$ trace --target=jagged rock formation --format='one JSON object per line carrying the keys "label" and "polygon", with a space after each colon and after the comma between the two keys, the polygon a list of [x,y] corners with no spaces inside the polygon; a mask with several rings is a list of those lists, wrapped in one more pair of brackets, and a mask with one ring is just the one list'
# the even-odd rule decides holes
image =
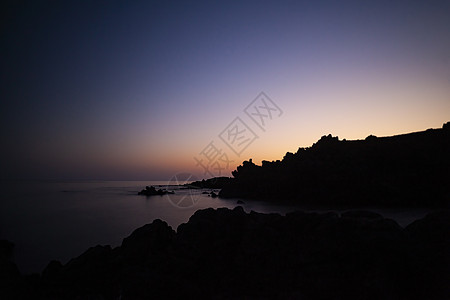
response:
{"label": "jagged rock formation", "polygon": [[56,261],[51,262],[40,276],[22,278],[15,286],[16,290],[3,291],[2,297],[54,299],[100,299],[213,298],[227,299],[244,298],[347,299],[449,299],[450,292],[450,215],[448,211],[435,212],[403,229],[394,221],[369,211],[351,211],[343,214],[294,212],[283,216],[277,214],[245,213],[240,206],[231,211],[227,208],[198,210],[186,224],[180,225],[176,232],[163,221],[157,220],[136,230],[124,240],[120,247],[96,246],[64,265]]}
{"label": "jagged rock formation", "polygon": [[263,161],[261,166],[255,165],[252,160],[246,161],[233,172],[234,179],[220,191],[219,197],[232,197],[266,199],[280,202],[288,200],[304,203],[343,205],[413,206],[433,206],[448,207],[450,200],[450,123],[445,123],[442,129],[430,129],[426,131],[388,137],[369,136],[364,140],[348,141],[339,139],[330,135],[324,136],[310,148],[299,148],[296,154],[287,153],[281,161]]}
{"label": "jagged rock formation", "polygon": [[145,186],[147,187],[139,192],[138,191],[138,195],[143,195],[148,196],[159,195],[174,194],[174,192],[172,191],[168,191],[164,189],[160,189],[156,190],[156,188],[152,186]]}
{"label": "jagged rock formation", "polygon": [[231,182],[233,178],[227,177],[215,177],[213,178],[200,180],[187,184],[185,184],[185,186],[190,187],[201,188],[216,189],[220,189]]}

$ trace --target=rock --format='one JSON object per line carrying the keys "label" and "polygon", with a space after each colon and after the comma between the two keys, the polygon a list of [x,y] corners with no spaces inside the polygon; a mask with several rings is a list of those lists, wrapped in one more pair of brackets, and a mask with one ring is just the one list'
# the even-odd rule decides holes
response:
{"label": "rock", "polygon": [[450,186],[447,181],[450,176],[450,129],[450,123],[446,123],[443,128],[388,137],[380,137],[368,136],[365,140],[341,141],[336,137],[324,136],[309,148],[299,148],[296,153],[287,152],[281,161],[262,161],[261,165],[257,165],[251,160],[245,161],[232,172],[233,178],[228,184],[223,186],[219,194],[220,198],[234,198],[263,200],[278,203],[284,202],[319,205],[371,207],[414,207],[445,208],[450,207]]}
{"label": "rock", "polygon": [[450,210],[443,210],[431,213],[427,215],[423,218],[415,221],[406,227],[405,230],[415,239],[421,240],[429,242],[433,242],[444,243],[450,246]]}
{"label": "rock", "polygon": [[11,260],[13,255],[14,245],[12,242],[5,240],[0,240],[0,299],[20,299],[25,297],[24,292],[24,288],[26,288],[23,278],[16,264]]}
{"label": "rock", "polygon": [[420,299],[430,298],[437,299],[450,299],[450,264],[450,210],[430,213],[422,219],[416,221],[406,227],[405,230],[409,242],[407,252],[408,264],[405,270],[411,280],[404,283],[404,286],[410,285],[411,296]]}
{"label": "rock", "polygon": [[42,273],[42,277],[47,280],[56,280],[60,275],[62,271],[63,267],[62,263],[59,261],[54,260],[50,262],[43,271]]}
{"label": "rock", "polygon": [[123,240],[121,247],[121,253],[127,261],[137,264],[146,264],[152,255],[164,254],[175,236],[175,232],[173,230],[166,222],[156,219],[151,223],[137,229],[128,237]]}
{"label": "rock", "polygon": [[188,184],[184,184],[184,186],[192,188],[203,188],[216,189],[220,189],[232,182],[233,178],[225,177],[216,177],[205,180],[206,179],[204,179],[200,181],[196,181]]}
{"label": "rock", "polygon": [[383,216],[377,213],[369,211],[362,211],[354,210],[352,211],[348,211],[341,214],[342,218],[352,218],[361,220],[362,219],[374,220],[375,219],[381,219],[384,217]]}
{"label": "rock", "polygon": [[155,187],[151,186],[145,186],[147,187],[139,192],[138,191],[138,195],[143,195],[148,196],[159,195],[174,194],[174,191],[169,191],[161,189],[156,190]]}
{"label": "rock", "polygon": [[137,229],[128,237],[124,239],[120,247],[98,246],[92,248],[63,266],[58,262],[51,262],[43,272],[42,280],[36,279],[34,285],[45,298],[95,298],[112,299],[185,298],[279,298],[300,297],[308,299],[449,299],[449,294],[450,216],[448,212],[432,213],[403,229],[395,222],[370,211],[350,211],[339,215],[333,212],[323,213],[294,212],[282,216],[278,214],[246,213],[240,205],[232,210],[225,208],[197,210],[186,223],[179,225],[176,232],[165,222],[158,220]]}
{"label": "rock", "polygon": [[0,259],[6,259],[8,260],[12,258],[13,251],[14,247],[14,245],[12,242],[5,240],[0,240]]}

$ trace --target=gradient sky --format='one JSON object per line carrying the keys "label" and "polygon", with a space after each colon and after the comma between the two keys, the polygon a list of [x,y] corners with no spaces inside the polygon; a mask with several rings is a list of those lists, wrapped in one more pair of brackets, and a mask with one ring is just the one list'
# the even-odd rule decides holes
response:
{"label": "gradient sky", "polygon": [[[193,159],[212,141],[233,161],[226,175],[244,160],[251,158],[255,161],[281,159],[287,151],[294,152],[300,147],[310,146],[322,136],[329,133],[342,139],[362,139],[371,134],[383,136],[441,127],[444,122],[450,121],[450,1],[226,1],[220,2],[128,1],[74,1],[70,4],[57,1],[13,1],[2,8],[1,39],[1,177],[32,179],[124,179],[166,180],[179,172],[190,172],[203,178],[203,171]],[[238,157],[217,137],[235,117],[240,117],[259,137]],[[281,116],[270,121],[264,133],[242,111],[262,90],[284,111]]]}

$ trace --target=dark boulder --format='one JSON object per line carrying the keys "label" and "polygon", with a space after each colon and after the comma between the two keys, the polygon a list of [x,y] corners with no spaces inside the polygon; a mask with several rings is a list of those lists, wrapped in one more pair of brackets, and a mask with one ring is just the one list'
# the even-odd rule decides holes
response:
{"label": "dark boulder", "polygon": [[351,218],[360,220],[364,219],[371,220],[377,219],[381,219],[384,217],[383,216],[377,213],[369,211],[365,211],[353,210],[352,211],[348,211],[341,214],[342,218]]}
{"label": "dark boulder", "polygon": [[16,264],[12,260],[13,252],[14,248],[14,244],[6,240],[0,240],[0,299],[20,299],[23,295],[23,290],[25,286],[23,279]]}
{"label": "dark boulder", "polygon": [[439,299],[443,295],[447,295],[447,298],[450,299],[450,262],[450,210],[431,213],[422,219],[415,221],[404,229],[409,239],[408,250],[408,256],[410,263],[407,269],[408,274],[411,279],[409,283],[404,283],[410,285],[411,294],[415,297],[424,299],[427,298]]}
{"label": "dark boulder", "polygon": [[0,259],[11,259],[13,254],[14,245],[12,242],[5,240],[0,240]]}
{"label": "dark boulder", "polygon": [[63,269],[63,266],[61,262],[59,261],[54,260],[50,262],[43,271],[42,274],[42,278],[48,280],[57,280],[57,279],[60,275]]}
{"label": "dark boulder", "polygon": [[157,220],[136,230],[123,241],[122,246],[112,249],[108,246],[95,246],[63,266],[58,262],[51,262],[44,271],[40,280],[36,279],[38,290],[44,298],[63,299],[88,298],[119,299],[178,298],[290,298],[317,299],[448,299],[450,295],[448,285],[449,279],[450,216],[448,212],[432,213],[403,229],[397,223],[378,214],[366,211],[349,211],[340,215],[334,212],[322,213],[294,212],[283,216],[279,214],[247,213],[239,205],[232,210],[226,208],[197,210],[186,223],[179,225],[176,232],[163,221]]}
{"label": "dark boulder", "polygon": [[145,186],[147,187],[139,192],[138,191],[138,195],[143,195],[148,196],[159,195],[174,194],[174,191],[168,191],[164,189],[160,189],[156,190],[156,188],[152,186]]}
{"label": "dark boulder", "polygon": [[123,240],[121,247],[121,253],[126,261],[135,264],[147,264],[156,256],[163,255],[165,254],[175,235],[175,231],[165,222],[157,219],[151,223],[137,229],[128,237]]}

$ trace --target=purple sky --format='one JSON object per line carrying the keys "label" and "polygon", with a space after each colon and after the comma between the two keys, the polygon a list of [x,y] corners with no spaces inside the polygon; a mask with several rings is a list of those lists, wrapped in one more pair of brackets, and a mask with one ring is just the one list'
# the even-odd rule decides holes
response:
{"label": "purple sky", "polygon": [[[65,179],[133,179],[165,180],[180,172],[190,172],[203,178],[203,169],[194,161],[211,141],[233,161],[221,175],[226,175],[244,160],[252,158],[256,161],[281,159],[287,151],[294,152],[300,147],[309,146],[326,133],[349,139],[362,139],[371,134],[382,136],[435,128],[450,120],[450,1],[243,1],[215,3],[206,2],[144,1],[131,4],[124,1],[82,1],[71,4],[48,1],[13,2],[2,10],[1,43],[1,85],[2,178]],[[238,116],[259,137],[237,156],[218,136]],[[284,113],[268,121],[264,132],[243,111],[263,90]]]}

